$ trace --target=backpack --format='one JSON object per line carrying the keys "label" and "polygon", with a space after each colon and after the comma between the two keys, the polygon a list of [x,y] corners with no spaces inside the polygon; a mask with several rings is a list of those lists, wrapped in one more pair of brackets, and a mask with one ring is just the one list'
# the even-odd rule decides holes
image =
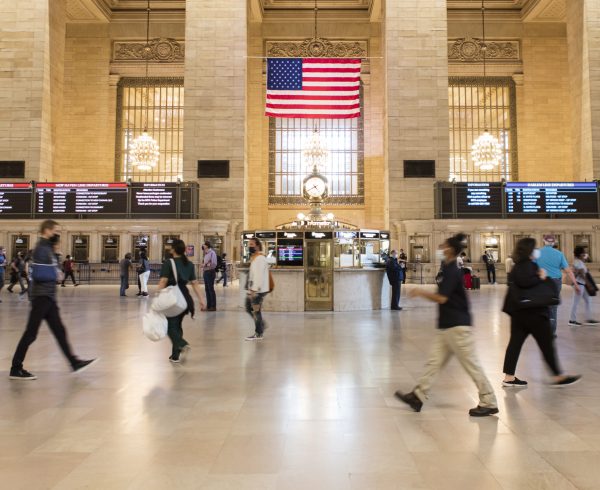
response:
{"label": "backpack", "polygon": [[217,264],[216,269],[219,270],[223,270],[224,268],[224,262],[222,257],[223,256],[217,255]]}

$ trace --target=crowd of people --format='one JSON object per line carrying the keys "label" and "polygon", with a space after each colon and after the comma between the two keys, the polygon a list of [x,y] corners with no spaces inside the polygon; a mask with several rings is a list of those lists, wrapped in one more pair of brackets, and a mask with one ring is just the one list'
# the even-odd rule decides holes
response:
{"label": "crowd of people", "polygon": [[[574,293],[569,325],[581,326],[577,319],[578,307],[583,302],[585,306],[585,324],[594,325],[600,323],[592,318],[590,299],[598,289],[586,265],[589,258],[585,247],[575,247],[572,267],[555,245],[555,236],[545,235],[543,247],[537,248],[533,237],[519,240],[511,256],[508,285],[503,311],[510,316],[510,338],[505,353],[502,385],[506,388],[526,387],[528,382],[515,376],[521,348],[529,335],[533,336],[552,375],[550,387],[563,387],[577,383],[582,376],[564,373],[560,365],[556,349],[557,315],[563,274],[570,278]],[[409,296],[423,298],[438,304],[438,325],[424,373],[410,392],[396,391],[395,396],[418,413],[426,401],[436,376],[452,356],[456,357],[475,384],[479,393],[479,404],[468,412],[472,416],[481,417],[498,413],[497,401],[492,386],[481,367],[476,351],[472,328],[472,318],[465,286],[466,235],[458,234],[444,241],[436,252],[436,261],[442,265],[437,278],[437,291],[421,288],[412,288]],[[4,283],[7,268],[11,277],[9,292],[19,283],[22,295],[29,292],[31,307],[28,321],[14,354],[10,371],[10,379],[33,380],[37,377],[25,369],[23,364],[29,347],[36,339],[41,323],[45,320],[73,371],[80,372],[94,363],[97,359],[81,359],[74,355],[56,300],[57,285],[64,287],[68,277],[77,286],[72,258],[68,255],[60,267],[59,254],[59,224],[52,220],[41,223],[39,243],[25,256],[20,252],[9,262],[4,249],[0,247],[0,291]],[[176,316],[167,317],[167,334],[173,346],[168,361],[179,363],[190,346],[184,338],[183,321],[187,315],[195,316],[196,308],[188,286],[194,291],[202,311],[216,311],[215,279],[218,271],[222,273],[221,280],[227,285],[226,255],[217,256],[210,242],[203,243],[202,275],[204,282],[204,295],[196,273],[196,266],[186,256],[186,245],[181,239],[174,239],[161,268],[157,291],[170,287],[178,287],[186,301],[185,310]],[[246,310],[254,322],[254,333],[245,339],[249,341],[262,341],[266,327],[262,312],[263,299],[275,288],[261,240],[254,238],[249,241],[250,264],[246,284]],[[120,296],[126,296],[131,271],[135,268],[138,279],[138,296],[147,297],[151,267],[146,252],[141,250],[137,264],[133,263],[132,255],[127,253],[120,263]],[[400,311],[401,284],[406,281],[407,257],[402,248],[399,253],[392,249],[387,260],[386,273],[391,286],[391,310]],[[496,279],[488,268],[492,284]],[[495,262],[490,255],[489,263]]]}

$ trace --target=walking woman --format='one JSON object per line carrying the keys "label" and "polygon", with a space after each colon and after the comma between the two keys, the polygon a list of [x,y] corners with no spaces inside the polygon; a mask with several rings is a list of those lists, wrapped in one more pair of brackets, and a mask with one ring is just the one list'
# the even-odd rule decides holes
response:
{"label": "walking woman", "polygon": [[586,289],[586,285],[588,270],[585,264],[585,262],[588,258],[585,247],[580,246],[576,246],[574,252],[575,257],[572,268],[576,281],[579,286],[579,291],[575,290],[574,291],[573,303],[569,323],[570,326],[580,326],[583,324],[577,321],[577,312],[580,301],[583,300],[585,305],[586,319],[584,323],[586,325],[596,325],[600,322],[592,319],[590,304],[590,297]]}
{"label": "walking woman", "polygon": [[140,283],[140,288],[141,296],[148,296],[148,282],[150,274],[150,267],[146,252],[142,251],[140,254],[140,258],[138,270],[138,275]]}
{"label": "walking woman", "polygon": [[[517,309],[511,304],[510,291],[505,306],[505,311],[511,315],[511,336],[506,351],[503,371],[505,375],[503,382],[503,387],[523,387],[527,385],[526,381],[520,379],[515,376],[516,368],[522,346],[530,334],[534,337],[553,376],[552,387],[562,387],[574,384],[582,377],[578,375],[564,375],[559,365],[550,320],[550,312],[549,307],[545,306],[523,309]],[[519,240],[512,255],[515,264],[510,274],[509,283],[523,290],[534,288],[546,280],[546,272],[534,262],[536,242],[532,237]]]}
{"label": "walking woman", "polygon": [[[186,247],[185,243],[179,239],[175,239],[172,244],[172,252],[173,258],[164,261],[161,270],[158,290],[171,286],[178,285],[187,301],[188,308],[181,314],[175,317],[168,317],[168,335],[172,343],[172,353],[169,359],[172,363],[180,363],[182,358],[182,353],[189,349],[189,344],[183,337],[182,320],[188,313],[193,317],[195,313],[194,302],[186,285],[191,285],[199,301],[202,308],[206,308],[202,298],[202,292],[196,276],[194,264],[190,262],[187,256],[185,255]],[[177,274],[178,282],[176,282],[173,270],[173,264],[175,265]]]}

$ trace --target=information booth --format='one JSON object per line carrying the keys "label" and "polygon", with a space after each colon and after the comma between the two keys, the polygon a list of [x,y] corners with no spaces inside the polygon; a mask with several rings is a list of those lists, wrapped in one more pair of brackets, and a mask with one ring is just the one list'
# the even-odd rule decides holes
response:
{"label": "information booth", "polygon": [[89,235],[78,235],[80,234],[72,236],[72,257],[74,261],[80,263],[84,263],[89,261]]}
{"label": "information booth", "polygon": [[376,230],[318,229],[299,229],[248,231],[243,232],[241,238],[242,262],[240,268],[241,285],[245,280],[250,259],[248,247],[251,238],[261,239],[264,253],[272,264],[272,271],[276,285],[274,292],[266,298],[272,304],[265,307],[279,311],[341,311],[377,309],[388,306],[388,283],[384,276],[385,262],[389,253],[390,241],[389,232]]}

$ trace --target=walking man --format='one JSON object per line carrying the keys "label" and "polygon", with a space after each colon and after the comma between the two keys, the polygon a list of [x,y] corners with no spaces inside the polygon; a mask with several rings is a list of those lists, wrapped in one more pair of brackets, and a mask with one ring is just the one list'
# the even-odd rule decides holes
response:
{"label": "walking man", "polygon": [[403,272],[398,261],[398,254],[396,250],[392,250],[386,264],[386,274],[392,290],[391,303],[390,310],[403,310],[399,305],[401,291],[401,284]]}
{"label": "walking man", "polygon": [[438,329],[423,376],[419,380],[412,392],[404,394],[400,390],[395,393],[395,397],[407,404],[416,412],[420,412],[436,376],[454,354],[462,366],[475,383],[479,392],[479,405],[469,411],[470,415],[476,417],[488,416],[498,413],[497,402],[493,389],[481,367],[476,353],[469,305],[463,283],[463,274],[457,263],[457,258],[466,245],[466,235],[458,234],[446,240],[439,248],[439,259],[443,260],[438,282],[438,293],[433,293],[425,289],[413,290],[412,295],[419,296],[439,304]]}
{"label": "walking man", "polygon": [[217,262],[217,256],[210,243],[207,240],[202,247],[204,252],[203,267],[203,278],[205,286],[206,301],[207,303],[206,311],[216,311],[216,294],[214,286],[215,285]]}
{"label": "walking man", "polygon": [[403,249],[400,249],[400,253],[399,254],[398,259],[400,266],[402,269],[402,284],[406,283],[408,260],[407,254],[405,253]]}
{"label": "walking man", "polygon": [[[581,286],[579,285],[570,267],[564,254],[555,247],[556,243],[556,237],[551,234],[543,235],[544,245],[539,251],[535,253],[538,267],[545,270],[548,277],[554,281],[558,288],[559,294],[562,288],[562,280],[563,272],[567,273],[573,285],[576,294],[581,294]],[[556,339],[557,333],[557,325],[558,305],[550,306],[550,321],[553,334]]]}
{"label": "walking man", "polygon": [[10,283],[7,289],[12,294],[14,286],[18,283],[20,287],[20,296],[24,295],[27,291],[25,284],[25,264],[22,252],[18,252],[13,260],[10,265]]}
{"label": "walking man", "polygon": [[13,359],[9,377],[15,380],[34,380],[38,378],[23,368],[23,363],[29,347],[36,339],[42,320],[46,320],[51,331],[72,368],[73,372],[80,372],[94,363],[97,359],[87,360],[78,359],[73,353],[67,338],[67,333],[60,317],[59,310],[56,300],[56,284],[58,276],[58,264],[54,249],[54,245],[59,242],[58,223],[52,220],[46,220],[41,224],[40,233],[41,237],[33,253],[33,260],[34,264],[31,297],[31,309],[26,329],[16,349]]}
{"label": "walking man", "polygon": [[223,253],[222,255],[217,257],[218,261],[217,268],[218,271],[221,271],[221,277],[215,282],[220,283],[223,279],[223,287],[227,287],[227,262],[226,258],[227,254]]}
{"label": "walking man", "polygon": [[129,273],[133,266],[132,263],[132,253],[127,253],[124,257],[119,263],[120,273],[120,297],[126,297],[126,291],[129,287]]}
{"label": "walking man", "polygon": [[74,286],[79,286],[75,279],[73,266],[74,262],[69,254],[68,256],[67,254],[66,259],[63,263],[63,269],[64,275],[63,280],[61,286],[66,288],[65,283],[68,278],[71,278]]}
{"label": "walking man", "polygon": [[253,238],[249,240],[249,251],[251,255],[251,262],[248,274],[246,306],[246,310],[250,316],[254,319],[255,327],[255,333],[244,340],[249,341],[262,340],[265,328],[264,321],[262,317],[262,304],[265,297],[271,290],[269,271],[269,265],[266,258],[263,253],[263,246],[259,239]]}
{"label": "walking man", "polygon": [[5,271],[7,263],[7,260],[5,251],[4,247],[0,247],[0,293],[3,288],[5,284]]}

